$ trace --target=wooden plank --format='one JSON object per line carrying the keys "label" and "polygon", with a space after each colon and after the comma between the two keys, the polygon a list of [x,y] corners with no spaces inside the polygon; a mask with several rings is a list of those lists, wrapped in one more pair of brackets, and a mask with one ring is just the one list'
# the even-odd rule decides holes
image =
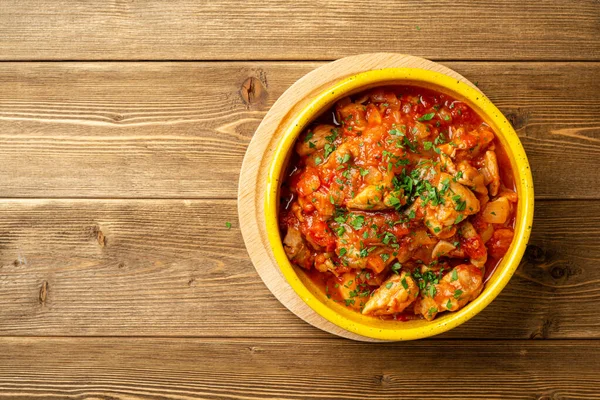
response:
{"label": "wooden plank", "polygon": [[259,399],[267,398],[290,399],[324,398],[331,399],[459,399],[474,398],[497,399],[600,399],[600,348],[595,341],[554,341],[550,342],[514,341],[510,343],[494,341],[422,341],[393,344],[367,344],[341,340],[312,339],[294,340],[232,339],[90,338],[0,338],[0,398],[12,400],[46,398],[77,399],[83,398],[106,399]]}
{"label": "wooden plank", "polygon": [[[284,308],[270,293],[259,278],[249,260],[238,228],[235,200],[2,200],[0,207],[0,335],[81,336],[93,335],[108,336],[291,337],[331,337],[306,324]],[[466,324],[444,335],[448,338],[600,338],[600,318],[598,312],[600,270],[596,267],[600,259],[600,201],[539,201],[537,205],[531,244],[517,273],[503,292],[487,309]],[[226,221],[234,225],[226,229]]]}
{"label": "wooden plank", "polygon": [[3,0],[0,15],[0,58],[7,60],[328,60],[354,54],[383,51],[406,53],[434,59],[489,60],[600,60],[600,11],[596,0],[579,0],[566,7],[559,0],[474,2],[459,0],[451,3],[408,1],[391,3],[386,0],[333,2],[309,1],[292,4],[276,0],[246,1],[227,0],[209,1],[178,0],[167,3],[158,0],[76,3],[66,0]]}
{"label": "wooden plank", "polygon": [[[235,198],[241,162],[250,138],[266,111],[288,86],[321,63],[286,63],[0,63],[0,167],[3,184],[0,190],[0,197],[23,197],[204,198]],[[446,64],[478,84],[509,118],[518,130],[530,158],[538,198],[600,198],[600,174],[589,174],[596,169],[600,153],[600,103],[597,94],[600,90],[600,63],[527,63],[454,62]],[[248,79],[253,79],[254,92],[250,96],[241,88]]]}

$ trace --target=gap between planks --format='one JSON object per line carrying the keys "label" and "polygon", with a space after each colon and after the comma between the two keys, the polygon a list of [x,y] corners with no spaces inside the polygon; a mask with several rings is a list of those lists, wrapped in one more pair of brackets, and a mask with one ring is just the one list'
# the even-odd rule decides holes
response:
{"label": "gap between planks", "polygon": [[[108,59],[96,60],[74,59],[26,59],[4,60],[0,59],[0,64],[5,63],[64,63],[68,62],[79,63],[201,63],[291,63],[316,63],[314,62],[324,63],[336,61],[338,59],[280,59],[276,60],[268,59],[167,59],[154,60],[150,59]],[[458,62],[481,63],[573,63],[600,63],[600,61],[595,59],[579,59],[573,60],[560,58],[547,60],[509,59],[462,59],[428,58],[428,60],[438,62]]]}

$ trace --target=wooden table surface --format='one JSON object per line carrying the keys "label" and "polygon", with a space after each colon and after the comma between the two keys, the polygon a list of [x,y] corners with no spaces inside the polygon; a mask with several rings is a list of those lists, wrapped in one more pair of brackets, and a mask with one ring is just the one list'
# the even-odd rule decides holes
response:
{"label": "wooden table surface", "polygon": [[[600,2],[596,0],[565,2],[556,0],[472,2],[349,0],[345,2],[318,1],[142,0],[75,1],[65,0],[3,0],[0,4],[0,336],[0,399],[199,399],[312,398],[341,399],[390,398],[583,399],[600,398],[600,34]],[[249,260],[237,223],[236,195],[240,166],[247,146],[262,117],[281,93],[301,76],[328,61],[348,55],[381,51],[406,53],[429,58],[450,67],[478,85],[513,123],[528,153],[535,181],[536,207],[533,233],[524,259],[509,285],[487,309],[459,328],[433,339],[393,344],[365,344],[337,338],[309,326],[284,308],[267,290]],[[249,94],[242,86],[252,78],[255,91]]]}

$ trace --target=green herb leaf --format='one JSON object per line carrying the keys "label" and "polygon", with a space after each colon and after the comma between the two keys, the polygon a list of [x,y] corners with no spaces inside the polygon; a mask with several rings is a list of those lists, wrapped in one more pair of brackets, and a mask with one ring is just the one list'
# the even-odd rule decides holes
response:
{"label": "green herb leaf", "polygon": [[358,230],[362,228],[364,224],[365,220],[364,216],[358,215],[356,217],[355,215],[350,223],[355,230]]}
{"label": "green herb leaf", "polygon": [[335,146],[329,144],[325,144],[324,149],[324,157],[327,158],[328,158],[331,153],[336,150]]}
{"label": "green herb leaf", "polygon": [[407,279],[403,277],[401,280],[401,283],[404,289],[407,290],[408,288],[408,284],[406,280]]}
{"label": "green herb leaf", "polygon": [[225,225],[227,229],[231,229],[232,225],[230,222],[226,222]]}
{"label": "green herb leaf", "polygon": [[332,143],[334,142],[338,135],[338,130],[334,128],[330,130],[331,134],[332,135],[326,136],[326,140]]}
{"label": "green herb leaf", "polygon": [[435,113],[429,113],[425,114],[416,120],[421,121],[430,121],[435,115]]}
{"label": "green herb leaf", "polygon": [[455,299],[459,299],[460,297],[463,293],[463,291],[459,289],[457,289],[454,293],[454,297]]}
{"label": "green herb leaf", "polygon": [[389,282],[386,284],[386,288],[389,289],[393,286],[393,282]]}
{"label": "green herb leaf", "polygon": [[434,285],[429,285],[426,289],[427,294],[432,298],[436,295],[437,291],[437,290]]}
{"label": "green herb leaf", "polygon": [[453,282],[457,280],[458,280],[458,276],[457,271],[455,268],[452,272],[451,277],[451,282]]}

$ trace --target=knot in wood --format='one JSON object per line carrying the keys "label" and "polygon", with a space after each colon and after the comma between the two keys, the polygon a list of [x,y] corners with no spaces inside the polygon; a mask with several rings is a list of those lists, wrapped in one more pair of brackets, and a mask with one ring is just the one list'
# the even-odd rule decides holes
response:
{"label": "knot in wood", "polygon": [[261,104],[263,103],[267,95],[266,89],[262,82],[258,79],[254,77],[248,77],[243,83],[241,87],[240,92],[241,97],[244,102],[248,107]]}
{"label": "knot in wood", "polygon": [[551,276],[556,279],[559,279],[563,277],[567,272],[565,267],[557,266],[555,267],[553,267],[550,271]]}
{"label": "knot in wood", "polygon": [[510,122],[515,130],[521,129],[527,125],[529,118],[529,112],[519,109],[515,110],[517,111],[513,111],[506,114],[506,117]]}
{"label": "knot in wood", "polygon": [[45,305],[46,299],[47,299],[48,289],[48,283],[47,281],[43,281],[40,288],[39,295],[39,301],[41,305]]}
{"label": "knot in wood", "polygon": [[384,374],[383,375],[379,375],[375,377],[375,381],[379,384],[383,386],[389,385],[392,381],[392,377],[390,375]]}
{"label": "knot in wood", "polygon": [[545,262],[547,258],[546,253],[543,249],[538,246],[534,245],[528,245],[526,249],[525,256],[528,262],[532,263],[533,264],[539,264]]}

